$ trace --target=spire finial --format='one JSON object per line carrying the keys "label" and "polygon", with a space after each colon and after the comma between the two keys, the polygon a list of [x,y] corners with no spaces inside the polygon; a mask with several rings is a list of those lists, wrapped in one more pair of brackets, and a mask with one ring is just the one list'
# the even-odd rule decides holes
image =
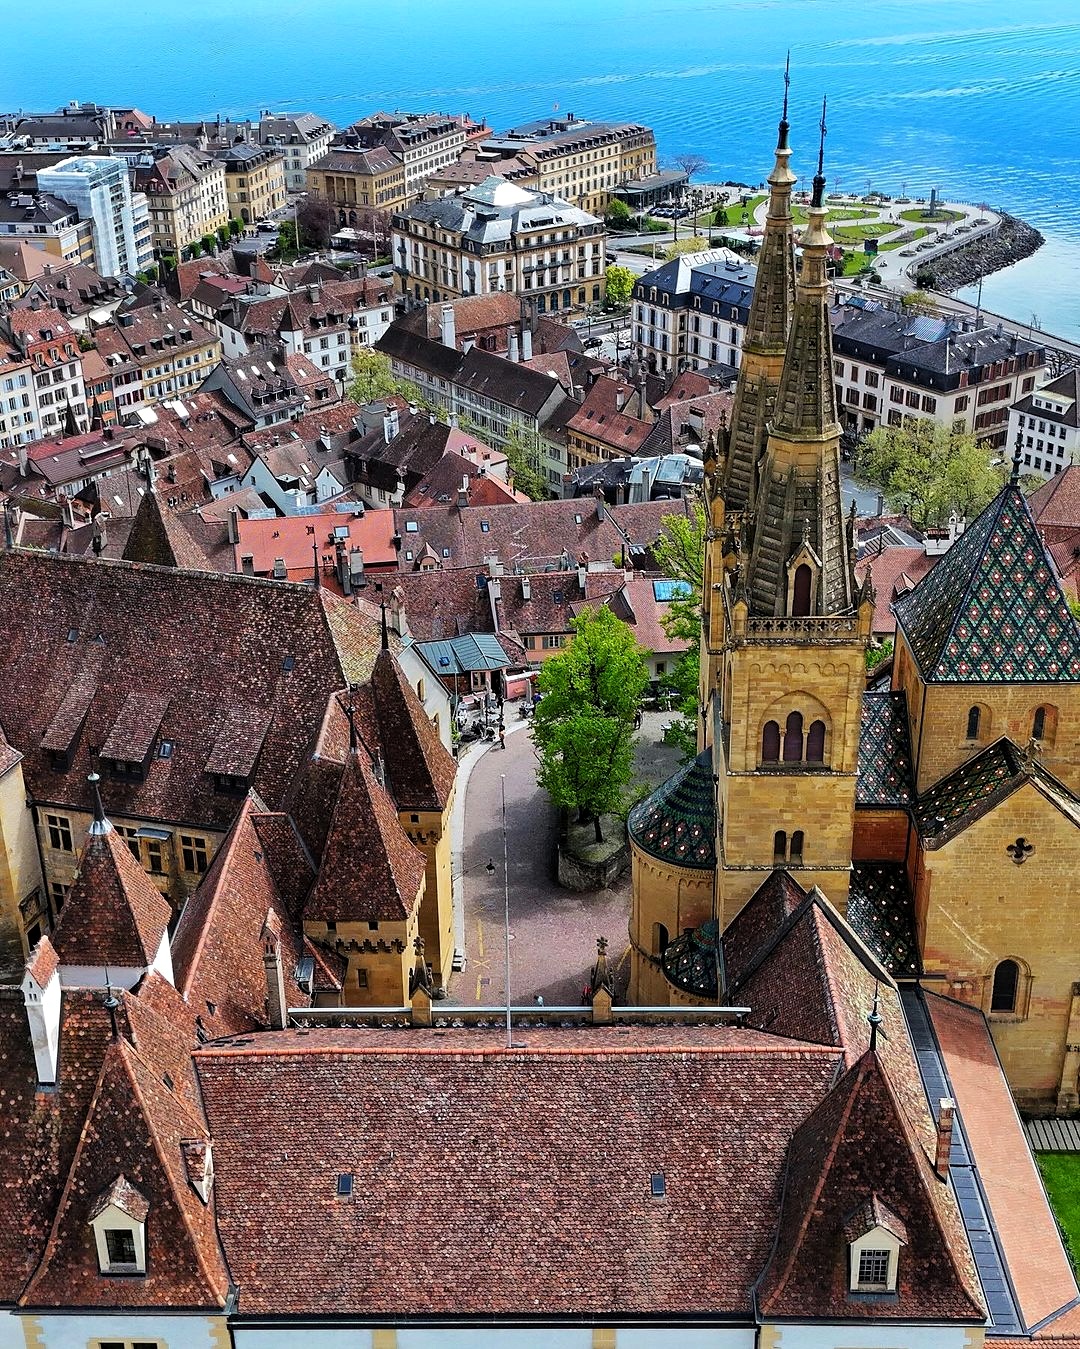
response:
{"label": "spire finial", "polygon": [[879,1011],[879,985],[875,982],[875,990],[872,1010],[867,1019],[870,1029],[869,1051],[876,1054],[879,1029],[883,1020]]}
{"label": "spire finial", "polygon": [[389,633],[388,624],[387,603],[385,597],[381,601],[381,649],[385,650],[389,650]]}
{"label": "spire finial", "polygon": [[790,76],[790,49],[786,57],[784,77],[784,94],[782,115],[779,127],[778,149],[788,149],[788,136],[789,130],[788,111]]}
{"label": "spire finial", "polygon": [[89,832],[95,835],[102,835],[111,831],[112,826],[105,814],[104,808],[100,791],[100,777],[96,772],[92,772],[88,775],[87,780],[91,787],[94,800],[93,810],[94,814],[92,823]]}
{"label": "spire finial", "polygon": [[354,685],[349,684],[348,697],[345,710],[349,725],[349,744],[350,752],[355,752],[357,748],[357,736],[355,718]]}
{"label": "spire finial", "polygon": [[1010,477],[1010,485],[1018,485],[1021,465],[1023,444],[1023,438],[1022,434],[1018,432],[1016,439]]}
{"label": "spire finial", "polygon": [[823,97],[822,112],[819,128],[820,134],[818,163],[817,172],[813,181],[813,188],[812,207],[817,208],[823,207],[825,182],[824,171],[824,154],[825,138],[827,133],[826,118],[827,98]]}

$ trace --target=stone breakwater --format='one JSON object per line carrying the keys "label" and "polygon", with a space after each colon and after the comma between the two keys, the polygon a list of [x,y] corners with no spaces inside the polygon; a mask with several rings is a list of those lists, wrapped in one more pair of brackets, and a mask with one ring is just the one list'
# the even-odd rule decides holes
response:
{"label": "stone breakwater", "polygon": [[1041,233],[1026,222],[1002,213],[1000,227],[993,233],[963,245],[940,257],[930,259],[912,272],[928,271],[933,276],[932,289],[948,293],[978,282],[980,278],[1008,267],[1036,252],[1045,241]]}

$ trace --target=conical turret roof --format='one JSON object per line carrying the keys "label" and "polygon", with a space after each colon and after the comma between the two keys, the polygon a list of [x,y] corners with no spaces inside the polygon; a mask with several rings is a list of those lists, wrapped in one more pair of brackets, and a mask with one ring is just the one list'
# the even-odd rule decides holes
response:
{"label": "conical turret roof", "polygon": [[657,788],[652,794],[633,808],[628,816],[628,831],[631,838],[642,851],[662,861],[693,869],[710,870],[716,865],[715,840],[716,831],[715,792],[711,751],[705,750]]}

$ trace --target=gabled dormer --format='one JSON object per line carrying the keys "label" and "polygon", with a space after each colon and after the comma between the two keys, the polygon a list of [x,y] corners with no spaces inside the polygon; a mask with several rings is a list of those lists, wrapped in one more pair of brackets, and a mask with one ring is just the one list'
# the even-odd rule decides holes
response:
{"label": "gabled dormer", "polygon": [[905,1223],[874,1193],[849,1215],[844,1227],[844,1237],[847,1244],[850,1292],[854,1294],[896,1293],[901,1251],[908,1241]]}
{"label": "gabled dormer", "polygon": [[149,1208],[148,1200],[121,1174],[96,1197],[90,1208],[89,1220],[94,1236],[100,1273],[107,1275],[146,1275],[146,1224]]}
{"label": "gabled dormer", "polygon": [[822,566],[819,555],[805,537],[791,556],[787,564],[787,587],[786,612],[791,617],[810,616],[817,611]]}

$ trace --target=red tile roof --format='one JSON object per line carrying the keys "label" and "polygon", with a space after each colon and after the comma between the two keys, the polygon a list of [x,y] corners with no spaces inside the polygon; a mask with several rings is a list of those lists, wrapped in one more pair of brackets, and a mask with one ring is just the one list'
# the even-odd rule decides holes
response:
{"label": "red tile roof", "polygon": [[457,765],[445,748],[439,735],[409,683],[401,667],[389,650],[381,650],[375,661],[370,686],[373,709],[379,737],[379,746],[386,768],[387,781],[399,811],[444,811],[453,792]]}
{"label": "red tile roof", "polygon": [[172,914],[171,907],[133,855],[124,839],[110,825],[106,832],[90,831],[79,863],[79,867],[52,939],[63,966],[105,966],[128,969],[149,967],[154,960]]}
{"label": "red tile roof", "polygon": [[372,510],[357,514],[332,511],[269,519],[242,519],[239,523],[239,542],[233,546],[235,569],[241,571],[241,558],[250,554],[256,575],[270,575],[276,559],[283,559],[292,580],[311,578],[313,566],[313,542],[318,542],[320,559],[335,557],[336,529],[349,530],[345,542],[346,554],[355,546],[361,549],[365,566],[384,567],[397,565],[397,553],[391,541],[395,531],[393,513],[389,511]]}
{"label": "red tile roof", "polygon": [[1040,532],[1047,543],[1056,542],[1080,528],[1080,465],[1070,465],[1043,484],[1028,499],[1028,506]]}
{"label": "red tile roof", "polygon": [[857,579],[861,583],[870,571],[875,592],[875,606],[872,631],[880,637],[895,634],[896,622],[890,606],[902,595],[908,593],[930,570],[939,558],[927,555],[923,548],[895,545],[860,560],[855,569]]}
{"label": "red tile roof", "polygon": [[640,400],[636,389],[624,381],[602,375],[589,389],[583,402],[566,423],[567,430],[598,441],[613,452],[614,457],[636,454],[649,436],[653,424],[651,418],[631,415],[630,410],[640,411]]}
{"label": "red tile roof", "polygon": [[[751,1318],[752,1288],[772,1243],[785,1150],[796,1125],[828,1090],[837,1055],[750,1031],[681,1026],[559,1029],[531,1027],[521,1048],[508,1053],[494,1030],[320,1031],[261,1035],[249,1047],[207,1046],[197,1053],[199,1077],[218,1160],[219,1227],[244,1314],[300,1314],[332,1305],[339,1314],[387,1315],[407,1305],[412,1315],[731,1314]],[[439,1214],[439,1238],[417,1249],[414,1233],[432,1211]],[[335,1197],[339,1172],[358,1174],[351,1199]],[[651,1177],[665,1177],[666,1198],[651,1198]],[[276,1215],[273,1240],[266,1240],[267,1215]],[[592,1235],[602,1209],[603,1240]]]}

